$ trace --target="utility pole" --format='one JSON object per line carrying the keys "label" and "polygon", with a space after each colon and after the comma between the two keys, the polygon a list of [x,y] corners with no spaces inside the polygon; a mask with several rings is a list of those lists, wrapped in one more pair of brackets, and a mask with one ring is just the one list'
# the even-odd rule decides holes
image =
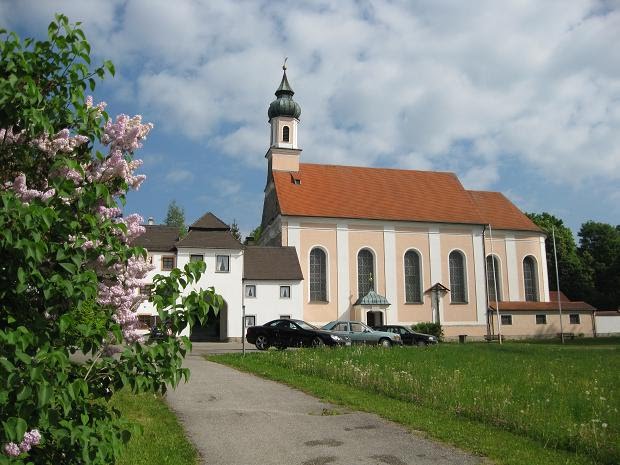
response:
{"label": "utility pole", "polygon": [[554,229],[554,226],[552,226],[552,231],[554,254],[555,264],[556,280],[556,284],[558,305],[560,322],[560,331],[561,343],[564,345],[565,341],[563,329],[562,314],[562,308],[560,290],[560,283],[559,278],[558,265],[556,245]]}

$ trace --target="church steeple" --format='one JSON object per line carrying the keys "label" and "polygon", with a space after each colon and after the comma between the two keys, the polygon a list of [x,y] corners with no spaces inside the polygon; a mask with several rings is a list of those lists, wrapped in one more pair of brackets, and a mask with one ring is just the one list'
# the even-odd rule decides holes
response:
{"label": "church steeple", "polygon": [[294,92],[288,81],[286,70],[286,58],[283,67],[282,65],[283,75],[280,85],[275,93],[277,99],[271,102],[268,113],[270,123],[273,118],[285,116],[294,118],[299,120],[301,112],[301,108],[298,103],[293,100]]}
{"label": "church steeple", "polygon": [[299,104],[293,100],[294,92],[288,80],[287,74],[286,58],[283,65],[283,75],[280,84],[275,93],[277,98],[269,105],[268,113],[269,121],[271,128],[271,136],[270,147],[266,156],[269,161],[269,171],[275,170],[294,171],[298,171],[299,167],[299,154],[301,151],[298,145],[298,138],[297,131],[301,112],[301,108]]}

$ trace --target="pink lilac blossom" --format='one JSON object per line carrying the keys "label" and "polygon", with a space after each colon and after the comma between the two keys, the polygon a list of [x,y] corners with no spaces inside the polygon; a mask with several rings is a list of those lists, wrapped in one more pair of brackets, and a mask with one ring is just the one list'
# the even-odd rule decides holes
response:
{"label": "pink lilac blossom", "polygon": [[28,203],[36,198],[46,201],[50,199],[55,193],[55,189],[48,189],[45,182],[44,190],[28,189],[25,174],[20,173],[12,183],[8,182],[4,184],[4,187],[13,191],[20,200],[25,203]]}
{"label": "pink lilac blossom", "polygon": [[6,455],[14,457],[19,456],[22,452],[26,452],[30,451],[32,447],[38,445],[41,440],[41,435],[38,429],[32,429],[24,434],[23,438],[19,445],[15,443],[11,442],[5,445],[4,450]]}
{"label": "pink lilac blossom", "polygon": [[117,116],[115,122],[107,121],[104,127],[104,134],[101,140],[104,145],[110,145],[110,150],[113,151],[117,149],[131,152],[143,146],[140,141],[145,139],[147,135],[153,127],[152,123],[142,124],[142,118],[139,114],[131,118],[126,115],[122,114]]}
{"label": "pink lilac blossom", "polygon": [[107,182],[115,178],[121,178],[127,183],[129,187],[137,190],[141,184],[145,179],[145,175],[133,175],[133,172],[143,164],[142,160],[133,160],[128,162],[120,149],[115,149],[111,151],[109,156],[102,161],[91,164],[88,169],[88,174],[87,178],[89,182]]}
{"label": "pink lilac blossom", "polygon": [[[100,282],[97,302],[101,305],[114,307],[115,311],[113,318],[121,327],[124,339],[130,343],[139,340],[139,336],[136,332],[137,326],[137,316],[135,311],[137,307],[145,298],[137,292],[140,286],[146,284],[146,275],[154,267],[149,264],[141,257],[130,257],[125,264],[117,263],[108,267],[109,275],[113,277]],[[97,261],[100,265],[105,263],[105,258],[101,255]]]}
{"label": "pink lilac blossom", "polygon": [[26,138],[25,130],[21,130],[20,132],[16,133],[13,132],[13,128],[9,127],[8,129],[0,128],[0,143],[4,143],[10,145],[18,144],[22,144],[25,142]]}
{"label": "pink lilac blossom", "polygon": [[13,442],[9,442],[4,446],[4,450],[5,454],[11,457],[15,457],[19,456],[21,452],[19,446]]}

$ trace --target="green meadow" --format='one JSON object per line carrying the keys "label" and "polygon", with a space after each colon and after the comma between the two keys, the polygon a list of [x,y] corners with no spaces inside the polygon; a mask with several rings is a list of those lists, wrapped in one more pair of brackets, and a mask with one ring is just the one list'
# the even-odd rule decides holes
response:
{"label": "green meadow", "polygon": [[620,338],[577,340],[565,345],[551,342],[543,343],[508,342],[501,345],[494,343],[446,344],[425,348],[394,348],[356,347],[341,349],[306,349],[249,354],[245,356],[231,354],[209,357],[214,361],[222,363],[294,386],[334,403],[375,413],[433,437],[492,459],[496,463],[516,465],[531,464],[620,464],[620,421],[618,387],[620,383]]}

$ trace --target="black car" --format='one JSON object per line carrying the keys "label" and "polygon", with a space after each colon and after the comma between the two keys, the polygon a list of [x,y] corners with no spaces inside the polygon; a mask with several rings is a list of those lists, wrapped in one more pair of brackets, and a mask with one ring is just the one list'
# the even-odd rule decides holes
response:
{"label": "black car", "polygon": [[255,345],[260,350],[265,350],[272,346],[281,349],[288,347],[319,347],[325,345],[331,346],[346,345],[351,345],[350,338],[334,334],[317,328],[312,325],[301,320],[283,319],[268,322],[261,326],[252,326],[247,329],[246,338],[247,342]]}
{"label": "black car", "polygon": [[409,328],[405,326],[395,325],[384,325],[380,326],[374,327],[375,330],[390,332],[400,335],[404,345],[412,345],[425,346],[431,344],[438,344],[438,339],[434,336],[426,334],[414,332]]}

